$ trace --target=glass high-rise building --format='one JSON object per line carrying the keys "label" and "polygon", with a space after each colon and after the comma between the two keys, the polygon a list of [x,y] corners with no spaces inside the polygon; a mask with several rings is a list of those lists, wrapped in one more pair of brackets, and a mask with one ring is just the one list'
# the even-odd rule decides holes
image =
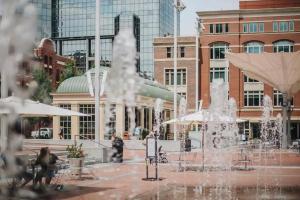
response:
{"label": "glass high-rise building", "polygon": [[52,12],[51,5],[52,7],[51,0],[30,0],[29,2],[33,4],[36,8],[37,16],[37,31],[36,38],[37,42],[43,38],[50,38],[51,36],[51,28]]}
{"label": "glass high-rise building", "polygon": [[[101,24],[100,28],[101,40],[101,64],[106,65],[110,65],[112,57],[112,48],[113,40],[120,28],[130,25],[133,29],[137,41],[136,43],[139,54],[138,71],[144,72],[153,77],[153,48],[152,43],[154,37],[162,36],[173,33],[173,0],[101,0]],[[95,0],[52,0],[52,21],[51,26],[52,38],[55,42],[58,53],[65,56],[71,56],[75,58],[78,68],[84,71],[87,67],[90,68],[94,65],[94,54],[95,46],[94,42],[95,30]]]}

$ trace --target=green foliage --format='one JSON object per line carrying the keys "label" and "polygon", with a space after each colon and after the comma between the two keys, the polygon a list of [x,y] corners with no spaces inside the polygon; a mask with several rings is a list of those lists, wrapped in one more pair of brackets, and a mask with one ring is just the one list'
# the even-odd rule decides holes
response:
{"label": "green foliage", "polygon": [[142,129],[142,139],[145,139],[148,134],[149,134],[149,130],[147,129]]}
{"label": "green foliage", "polygon": [[61,73],[59,83],[61,83],[65,80],[72,77],[81,75],[81,73],[77,71],[75,67],[74,62],[70,62],[66,64],[66,65],[63,69]]}
{"label": "green foliage", "polygon": [[84,157],[84,156],[82,148],[82,144],[78,145],[80,146],[74,145],[68,146],[66,150],[67,150],[67,157],[70,158],[80,158]]}
{"label": "green foliage", "polygon": [[49,76],[44,69],[35,69],[32,74],[33,74],[33,78],[36,82],[38,87],[36,89],[32,97],[33,100],[49,104],[51,101],[51,95],[50,97],[51,89],[51,80]]}

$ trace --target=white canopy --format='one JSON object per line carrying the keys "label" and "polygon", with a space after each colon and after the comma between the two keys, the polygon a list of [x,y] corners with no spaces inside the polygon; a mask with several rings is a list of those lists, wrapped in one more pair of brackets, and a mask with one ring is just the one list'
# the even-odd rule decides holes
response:
{"label": "white canopy", "polygon": [[24,100],[17,97],[11,96],[7,98],[0,99],[0,114],[6,114],[15,113],[19,115],[27,116],[31,117],[36,116],[88,116],[88,115],[81,113],[61,108],[54,106],[49,105],[34,101],[28,99]]}
{"label": "white canopy", "polygon": [[263,53],[259,54],[239,53],[226,53],[226,56],[231,63],[242,70],[246,75],[252,78],[265,83],[279,90],[280,92],[285,93],[290,97],[291,97],[300,90],[300,51],[293,53]]}
{"label": "white canopy", "polygon": [[287,94],[287,97],[284,96],[283,117],[283,132],[284,132],[282,140],[283,147],[287,147],[291,139],[290,130],[287,130],[287,99],[289,99],[300,90],[300,51],[293,53],[263,53],[259,54],[237,53],[226,53],[226,56],[230,62],[240,69],[248,76],[257,80],[265,83],[277,89],[281,92]]}
{"label": "white canopy", "polygon": [[[184,116],[164,122],[162,123],[164,124],[168,124],[177,123],[182,124],[197,123],[214,121],[227,122],[233,122],[234,120],[234,119],[228,116],[222,115],[216,115],[208,114],[210,113],[206,110],[202,110],[197,112],[189,114],[188,114]],[[235,122],[237,123],[241,123],[247,121],[242,119],[237,118]]]}

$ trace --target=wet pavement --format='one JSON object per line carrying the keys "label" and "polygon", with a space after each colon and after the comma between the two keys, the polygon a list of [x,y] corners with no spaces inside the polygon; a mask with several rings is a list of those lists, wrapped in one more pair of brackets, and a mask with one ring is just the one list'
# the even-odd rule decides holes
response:
{"label": "wet pavement", "polygon": [[[168,155],[169,163],[165,164],[159,164],[158,168],[159,176],[164,179],[160,181],[146,181],[142,180],[146,175],[146,165],[143,159],[144,151],[127,150],[124,152],[125,162],[119,164],[115,163],[97,164],[85,166],[83,176],[79,180],[77,175],[73,175],[66,171],[58,178],[54,182],[63,184],[64,188],[60,191],[52,191],[39,197],[42,199],[86,200],[103,199],[107,200],[112,199],[200,199],[220,199],[218,195],[223,194],[221,199],[296,199],[300,199],[300,155],[294,152],[273,152],[271,156],[261,158],[252,164],[253,170],[236,170],[225,171],[221,169],[207,171],[195,170],[187,170],[190,165],[202,167],[200,154],[195,152],[187,153],[183,158],[186,162],[182,161],[180,166],[187,166],[179,173],[179,153],[173,153]],[[149,175],[154,177],[155,171],[155,167],[151,164]],[[213,192],[216,190],[220,192]]]}

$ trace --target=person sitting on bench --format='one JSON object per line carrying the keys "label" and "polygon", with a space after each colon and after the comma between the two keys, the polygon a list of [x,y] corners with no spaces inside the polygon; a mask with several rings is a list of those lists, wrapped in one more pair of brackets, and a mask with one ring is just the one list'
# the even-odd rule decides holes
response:
{"label": "person sitting on bench", "polygon": [[38,172],[34,181],[34,185],[36,188],[36,184],[39,183],[41,187],[42,183],[42,179],[44,176],[46,180],[45,181],[46,185],[48,185],[52,182],[51,181],[55,174],[56,169],[56,165],[55,165],[58,158],[55,154],[50,153],[50,151],[48,147],[43,147],[45,148],[41,148],[40,153],[36,161],[35,165],[39,165],[41,166],[41,170]]}

